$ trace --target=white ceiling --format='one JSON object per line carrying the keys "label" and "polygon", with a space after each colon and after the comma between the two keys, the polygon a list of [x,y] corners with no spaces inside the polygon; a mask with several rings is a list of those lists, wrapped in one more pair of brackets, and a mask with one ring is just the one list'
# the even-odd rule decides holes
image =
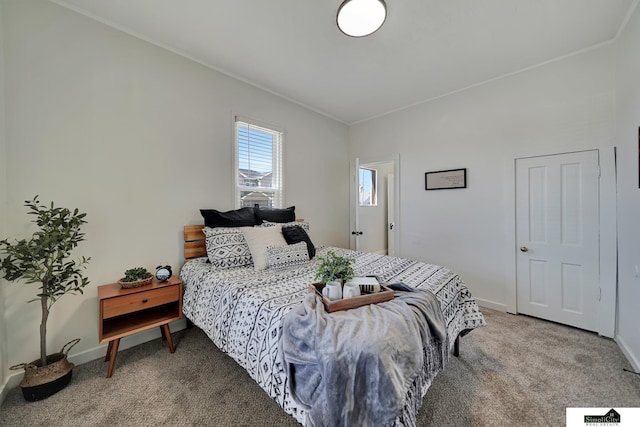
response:
{"label": "white ceiling", "polygon": [[51,0],[120,29],[194,59],[204,64],[349,124],[370,118],[536,65],[614,39],[637,0],[387,0],[388,15],[384,27],[369,37],[351,38],[342,34],[335,25],[335,13],[342,0]]}

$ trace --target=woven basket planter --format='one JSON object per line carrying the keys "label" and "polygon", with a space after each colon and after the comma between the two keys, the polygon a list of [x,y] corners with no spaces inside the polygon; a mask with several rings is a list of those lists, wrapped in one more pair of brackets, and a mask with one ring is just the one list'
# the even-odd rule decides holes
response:
{"label": "woven basket planter", "polygon": [[13,366],[9,369],[13,370],[24,369],[25,373],[22,381],[20,385],[25,400],[30,401],[35,401],[44,399],[56,393],[66,387],[71,380],[74,364],[68,361],[67,356],[70,349],[80,341],[79,338],[71,341],[63,346],[60,352],[48,355],[47,358],[47,365],[43,367],[40,366],[42,360],[38,359],[31,362]]}
{"label": "woven basket planter", "polygon": [[118,280],[118,284],[123,288],[135,288],[147,285],[153,282],[153,275],[152,275],[147,278],[136,281],[130,282],[123,282],[122,280]]}

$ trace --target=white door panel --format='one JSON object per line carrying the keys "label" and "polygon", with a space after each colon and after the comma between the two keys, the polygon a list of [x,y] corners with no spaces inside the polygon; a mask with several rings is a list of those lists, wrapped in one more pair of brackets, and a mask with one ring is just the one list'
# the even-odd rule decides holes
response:
{"label": "white door panel", "polygon": [[599,248],[598,151],[586,151],[581,152],[521,159],[516,159],[516,235],[518,248],[517,261],[517,308],[518,312],[590,330],[597,330],[597,309],[599,294]]}
{"label": "white door panel", "polygon": [[388,235],[387,239],[388,245],[388,256],[395,256],[395,181],[394,174],[389,174],[387,178],[387,231]]}
{"label": "white door panel", "polygon": [[353,179],[354,185],[354,199],[353,203],[355,214],[353,225],[353,229],[351,231],[351,249],[356,250],[356,251],[360,250],[360,236],[362,232],[360,230],[360,224],[359,211],[360,207],[359,202],[359,196],[358,189],[360,188],[359,175],[360,163],[360,159],[356,158],[354,161]]}
{"label": "white door panel", "polygon": [[[398,202],[396,198],[394,174],[397,168],[395,160],[364,161],[356,157],[350,164],[351,178],[351,201],[350,220],[351,224],[350,235],[350,248],[355,250],[383,254],[388,254],[390,249],[395,253],[396,248],[395,223],[395,213]],[[372,196],[373,203],[360,205],[360,189],[367,187],[360,181],[362,177],[360,171],[365,169],[373,171],[375,175],[375,184],[370,187],[375,189],[375,196]],[[391,177],[389,182],[392,188],[387,188],[388,177]],[[394,226],[390,226],[390,221],[394,221]]]}

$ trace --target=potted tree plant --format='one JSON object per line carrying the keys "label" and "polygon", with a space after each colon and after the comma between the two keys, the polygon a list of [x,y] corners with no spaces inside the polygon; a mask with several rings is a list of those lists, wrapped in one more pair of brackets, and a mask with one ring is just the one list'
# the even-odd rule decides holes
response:
{"label": "potted tree plant", "polygon": [[25,369],[25,375],[20,385],[26,400],[37,400],[45,398],[59,391],[70,382],[73,365],[67,361],[67,353],[80,339],[74,340],[66,344],[59,353],[47,355],[47,322],[52,305],[66,294],[83,293],[83,288],[89,284],[88,278],[84,277],[82,273],[90,259],[83,256],[78,260],[70,260],[71,252],[84,238],[84,234],[80,230],[81,225],[87,223],[84,219],[86,214],[78,211],[54,206],[53,202],[48,206],[41,204],[36,196],[30,201],[25,201],[25,206],[29,208],[28,214],[35,215],[33,222],[37,224],[38,230],[28,239],[17,240],[13,243],[5,239],[0,242],[0,254],[5,255],[0,264],[0,270],[8,281],[21,280],[24,284],[38,283],[39,289],[36,297],[28,302],[39,301],[41,306],[40,343],[40,358],[29,363],[25,363],[11,367],[11,369]]}

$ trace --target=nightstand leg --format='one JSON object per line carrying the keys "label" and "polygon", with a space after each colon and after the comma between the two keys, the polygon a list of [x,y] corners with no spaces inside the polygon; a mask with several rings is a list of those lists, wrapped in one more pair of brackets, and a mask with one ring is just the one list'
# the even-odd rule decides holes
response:
{"label": "nightstand leg", "polygon": [[113,344],[113,341],[110,341],[108,344],[108,346],[105,357],[104,361],[106,362],[109,361],[110,356]]}
{"label": "nightstand leg", "polygon": [[108,372],[106,378],[110,378],[112,375],[115,364],[118,348],[120,339],[119,338],[110,342],[111,350],[110,354],[109,355],[109,363]]}
{"label": "nightstand leg", "polygon": [[171,335],[170,329],[169,328],[169,324],[165,324],[161,326],[162,334],[166,339],[171,353],[174,353],[175,350]]}

